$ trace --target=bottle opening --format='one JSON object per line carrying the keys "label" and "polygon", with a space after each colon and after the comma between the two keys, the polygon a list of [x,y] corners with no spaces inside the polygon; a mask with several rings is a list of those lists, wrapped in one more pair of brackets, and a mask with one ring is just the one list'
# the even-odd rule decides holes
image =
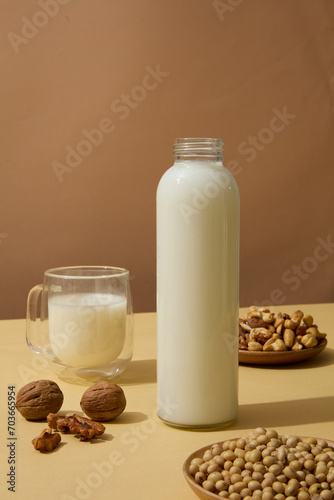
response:
{"label": "bottle opening", "polygon": [[217,138],[179,138],[175,140],[173,148],[174,160],[194,160],[201,161],[199,160],[222,161],[223,159],[222,153],[223,151],[223,143],[221,139]]}

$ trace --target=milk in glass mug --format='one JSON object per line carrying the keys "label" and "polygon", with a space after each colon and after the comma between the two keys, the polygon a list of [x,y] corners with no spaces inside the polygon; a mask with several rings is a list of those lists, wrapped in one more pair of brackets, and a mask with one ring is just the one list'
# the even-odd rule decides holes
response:
{"label": "milk in glass mug", "polygon": [[37,353],[41,354],[50,362],[52,370],[62,379],[75,383],[90,383],[100,380],[110,379],[122,373],[131,361],[133,350],[133,313],[128,270],[115,267],[93,266],[76,266],[50,269],[45,271],[43,285],[37,285],[29,292],[27,304],[27,322],[26,335],[28,346]]}

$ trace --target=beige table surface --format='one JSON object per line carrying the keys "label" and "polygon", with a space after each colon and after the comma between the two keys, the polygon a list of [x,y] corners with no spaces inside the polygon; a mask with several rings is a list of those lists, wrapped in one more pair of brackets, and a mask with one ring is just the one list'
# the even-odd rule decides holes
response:
{"label": "beige table surface", "polygon": [[[88,499],[193,500],[197,498],[187,485],[182,472],[183,461],[192,451],[213,442],[247,434],[249,430],[260,426],[277,429],[281,433],[315,436],[334,440],[334,304],[271,307],[271,309],[290,313],[297,309],[313,315],[320,330],[328,334],[328,347],[314,359],[298,364],[266,367],[240,366],[239,381],[239,420],[226,430],[206,432],[193,432],[174,429],[161,422],[156,415],[156,315],[152,313],[135,314],[135,351],[133,360],[127,370],[117,381],[124,389],[127,400],[126,411],[113,423],[107,423],[105,438],[94,442],[82,442],[70,435],[63,436],[62,444],[51,454],[42,454],[34,450],[31,441],[46,425],[42,422],[28,422],[16,412],[15,439],[8,439],[7,420],[7,387],[14,385],[16,393],[27,382],[45,378],[56,380],[65,395],[62,411],[80,411],[79,401],[86,387],[62,382],[46,367],[41,357],[29,350],[25,342],[25,320],[0,320],[1,350],[0,404],[1,426],[0,498],[31,499],[57,499],[61,500]],[[9,471],[10,442],[14,443],[15,463],[15,493],[7,490],[7,475]]]}

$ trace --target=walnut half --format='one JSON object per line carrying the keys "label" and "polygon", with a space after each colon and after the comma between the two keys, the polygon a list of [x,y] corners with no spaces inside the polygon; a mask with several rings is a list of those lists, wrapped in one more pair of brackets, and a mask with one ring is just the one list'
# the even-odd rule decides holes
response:
{"label": "walnut half", "polygon": [[53,433],[49,432],[49,429],[44,429],[39,436],[38,436],[32,440],[32,444],[33,444],[35,449],[41,452],[47,452],[51,451],[57,447],[61,440],[61,437],[59,433]]}
{"label": "walnut half", "polygon": [[63,415],[50,413],[47,417],[48,424],[51,429],[57,430],[61,432],[68,432],[72,434],[80,434],[80,440],[86,440],[104,434],[105,428],[101,423],[93,421],[89,419],[75,414],[66,416]]}

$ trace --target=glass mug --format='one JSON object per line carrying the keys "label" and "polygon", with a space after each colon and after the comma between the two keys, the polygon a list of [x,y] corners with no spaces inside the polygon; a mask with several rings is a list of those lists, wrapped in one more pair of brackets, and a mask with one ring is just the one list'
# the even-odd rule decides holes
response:
{"label": "glass mug", "polygon": [[115,267],[93,266],[77,266],[50,269],[45,271],[43,285],[37,285],[29,293],[27,303],[26,337],[29,348],[42,355],[50,362],[53,371],[62,379],[75,383],[90,383],[100,380],[110,379],[122,373],[131,361],[133,350],[133,313],[128,270]]}

